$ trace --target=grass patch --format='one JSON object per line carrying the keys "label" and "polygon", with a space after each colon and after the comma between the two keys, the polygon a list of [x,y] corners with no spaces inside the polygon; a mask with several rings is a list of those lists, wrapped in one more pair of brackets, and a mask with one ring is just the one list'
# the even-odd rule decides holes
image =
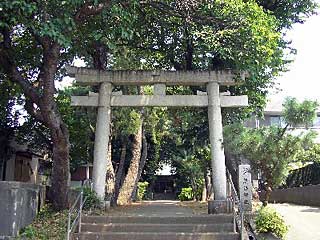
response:
{"label": "grass patch", "polygon": [[20,231],[20,236],[16,239],[31,239],[48,240],[46,239],[55,240],[62,240],[66,238],[67,218],[68,212],[66,210],[59,212],[55,212],[50,205],[45,205],[40,211],[32,224],[26,227]]}

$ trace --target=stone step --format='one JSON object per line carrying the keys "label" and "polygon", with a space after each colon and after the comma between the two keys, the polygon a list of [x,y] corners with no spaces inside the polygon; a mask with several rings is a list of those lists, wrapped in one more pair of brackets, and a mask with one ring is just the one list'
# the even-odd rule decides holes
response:
{"label": "stone step", "polygon": [[199,215],[171,217],[163,216],[83,216],[82,223],[128,223],[163,224],[208,224],[229,223],[233,223],[233,215],[227,214],[217,214],[215,215]]}
{"label": "stone step", "polygon": [[81,225],[81,231],[84,232],[146,232],[162,232],[199,233],[222,232],[233,232],[233,223],[213,224],[149,224],[143,224],[139,223],[139,224],[130,223],[122,224],[116,223],[102,224],[86,223]]}
{"label": "stone step", "polygon": [[122,232],[100,233],[92,233],[87,232],[83,233],[73,234],[73,240],[102,240],[106,239],[111,240],[165,240],[239,240],[239,234],[235,233],[175,233],[169,232],[165,233],[161,232],[145,233],[139,232]]}

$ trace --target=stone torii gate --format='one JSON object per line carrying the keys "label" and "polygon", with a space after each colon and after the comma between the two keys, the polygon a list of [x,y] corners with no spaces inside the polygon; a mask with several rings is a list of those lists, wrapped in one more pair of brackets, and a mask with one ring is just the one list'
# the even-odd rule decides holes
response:
{"label": "stone torii gate", "polygon": [[[93,186],[94,190],[101,199],[104,199],[105,193],[106,169],[106,162],[110,129],[110,120],[111,107],[147,107],[151,106],[158,107],[208,107],[209,133],[211,148],[211,161],[214,199],[209,205],[209,212],[226,212],[227,206],[227,188],[225,158],[223,144],[223,131],[221,111],[221,107],[243,107],[248,105],[248,100],[247,96],[227,96],[220,93],[219,86],[227,86],[236,84],[235,80],[236,74],[230,70],[222,71],[116,71],[101,71],[93,69],[84,68],[68,67],[68,73],[70,77],[75,77],[77,83],[83,85],[100,85],[99,93],[91,93],[87,96],[72,96],[72,106],[77,106],[98,107],[98,111],[95,135],[93,171]],[[112,92],[112,87],[121,85],[154,85],[154,95],[124,95],[120,92]],[[201,86],[206,86],[208,92],[200,92],[195,95],[166,95],[166,85]],[[241,79],[245,79],[245,73],[241,73]]]}

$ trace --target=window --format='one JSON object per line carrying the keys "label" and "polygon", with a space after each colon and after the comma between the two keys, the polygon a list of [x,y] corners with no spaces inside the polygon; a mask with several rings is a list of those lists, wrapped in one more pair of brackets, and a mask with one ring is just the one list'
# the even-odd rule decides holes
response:
{"label": "window", "polygon": [[317,116],[315,121],[313,125],[313,127],[318,128],[320,128],[320,116]]}
{"label": "window", "polygon": [[271,126],[275,126],[284,127],[285,125],[285,124],[284,120],[282,116],[270,116],[270,124]]}

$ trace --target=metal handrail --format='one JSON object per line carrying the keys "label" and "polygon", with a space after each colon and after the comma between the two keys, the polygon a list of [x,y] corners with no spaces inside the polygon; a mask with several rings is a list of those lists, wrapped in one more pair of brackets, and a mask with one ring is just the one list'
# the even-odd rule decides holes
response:
{"label": "metal handrail", "polygon": [[232,178],[230,173],[227,169],[227,179],[229,183],[231,188],[230,190],[230,194],[229,199],[230,199],[232,203],[233,215],[234,230],[236,233],[236,230],[237,226],[240,233],[240,239],[243,240],[245,235],[244,232],[245,231],[244,224],[244,212],[241,205],[239,197],[235,188],[235,186],[232,180]]}
{"label": "metal handrail", "polygon": [[[75,201],[72,206],[69,210],[68,214],[67,233],[66,239],[69,240],[70,240],[70,236],[73,232],[76,225],[77,223],[78,225],[78,231],[80,234],[81,230],[81,226],[82,210],[85,203],[87,199],[87,197],[86,196],[83,200],[83,189],[81,189],[81,191],[78,195]],[[83,182],[82,187],[89,185],[89,186],[92,191],[92,183],[90,179],[87,179]],[[75,217],[72,222],[72,217],[74,213],[76,213],[76,217]],[[79,207],[77,210],[76,207],[79,203]]]}
{"label": "metal handrail", "polygon": [[82,184],[82,187],[87,187],[85,186],[89,187],[92,192],[93,187],[93,183],[91,179],[85,179]]}

